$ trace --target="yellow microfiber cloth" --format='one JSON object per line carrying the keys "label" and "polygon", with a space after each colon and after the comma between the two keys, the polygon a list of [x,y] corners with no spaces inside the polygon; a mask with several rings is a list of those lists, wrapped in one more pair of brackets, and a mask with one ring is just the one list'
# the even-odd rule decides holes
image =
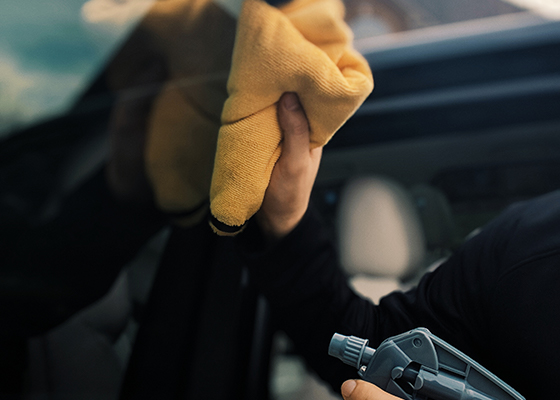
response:
{"label": "yellow microfiber cloth", "polygon": [[210,0],[165,0],[156,2],[141,24],[150,32],[155,47],[165,56],[170,73],[169,82],[158,98],[151,117],[150,134],[147,141],[146,156],[147,174],[152,183],[159,206],[167,212],[181,213],[200,210],[196,215],[176,220],[184,225],[194,223],[205,215],[206,208],[200,209],[201,204],[207,203],[222,107],[227,95],[225,85],[230,66],[236,20]]}
{"label": "yellow microfiber cloth", "polygon": [[237,20],[210,0],[158,0],[153,5],[114,59],[109,69],[109,82],[111,87],[119,91],[136,88],[129,81],[148,59],[161,58],[167,71],[166,82],[158,92],[150,111],[144,158],[146,174],[153,189],[156,201],[160,209],[174,216],[174,221],[182,225],[190,225],[196,223],[206,215],[209,191],[222,109],[227,96],[226,85],[230,69]]}
{"label": "yellow microfiber cloth", "polygon": [[175,215],[189,215],[176,221],[183,225],[195,223],[204,215],[205,209],[200,207],[210,197],[214,228],[219,233],[228,234],[242,226],[260,207],[273,167],[281,151],[281,136],[277,121],[276,104],[283,93],[288,91],[297,92],[310,122],[312,147],[324,145],[334,133],[358,107],[372,89],[373,82],[367,63],[351,46],[352,35],[343,21],[344,9],[340,0],[295,0],[277,9],[259,0],[246,0],[237,23],[225,10],[209,0],[160,0],[155,3],[116,57],[109,71],[109,80],[113,88],[119,90],[128,89],[128,82],[145,60],[154,57],[162,58],[167,68],[167,82],[158,93],[150,112],[145,154],[145,169],[160,209]]}
{"label": "yellow microfiber cloth", "polygon": [[280,8],[273,7],[261,0],[245,0],[239,19],[228,87],[229,96],[223,107],[210,193],[211,225],[216,233],[223,235],[234,235],[260,207],[274,166],[282,150],[281,136],[276,109],[277,103],[284,92],[296,92],[309,120],[312,148],[324,145],[340,127],[357,109],[373,89],[373,80],[367,61],[351,47],[352,34],[343,20],[344,7],[339,0],[295,0]]}

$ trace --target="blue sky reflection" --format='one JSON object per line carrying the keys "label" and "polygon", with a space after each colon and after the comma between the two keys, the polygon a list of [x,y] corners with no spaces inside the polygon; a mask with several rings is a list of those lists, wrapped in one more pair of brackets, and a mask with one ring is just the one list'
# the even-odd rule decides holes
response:
{"label": "blue sky reflection", "polygon": [[116,2],[112,0],[49,0],[2,0],[0,16],[0,137],[8,135],[14,128],[56,115],[65,111],[106,61],[112,51],[124,38],[152,2],[151,0],[132,0]]}

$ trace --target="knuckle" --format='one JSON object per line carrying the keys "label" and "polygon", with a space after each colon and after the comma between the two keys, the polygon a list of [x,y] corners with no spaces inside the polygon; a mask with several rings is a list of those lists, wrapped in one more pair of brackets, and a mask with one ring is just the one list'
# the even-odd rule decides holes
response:
{"label": "knuckle", "polygon": [[290,112],[288,115],[283,115],[280,119],[280,125],[283,131],[288,134],[304,134],[309,131],[309,127],[308,122],[305,116],[302,111],[298,111],[294,112]]}

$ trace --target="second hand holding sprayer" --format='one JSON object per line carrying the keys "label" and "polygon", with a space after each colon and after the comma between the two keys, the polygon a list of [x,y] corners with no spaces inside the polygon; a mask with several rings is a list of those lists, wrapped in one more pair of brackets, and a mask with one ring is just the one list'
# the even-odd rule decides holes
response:
{"label": "second hand holding sprayer", "polygon": [[329,347],[329,354],[358,369],[358,373],[361,378],[400,398],[410,400],[418,399],[425,400],[526,400],[519,393],[482,366],[424,328],[417,328],[408,332],[386,339],[376,350],[367,346],[368,340],[350,336],[334,334]]}

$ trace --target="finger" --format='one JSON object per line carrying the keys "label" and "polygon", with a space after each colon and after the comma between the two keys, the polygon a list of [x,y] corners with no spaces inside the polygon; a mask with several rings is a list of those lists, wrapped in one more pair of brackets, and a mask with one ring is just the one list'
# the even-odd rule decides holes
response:
{"label": "finger", "polygon": [[288,158],[293,158],[293,161],[301,159],[303,155],[309,152],[309,126],[307,118],[299,100],[295,93],[284,93],[280,100],[278,110],[278,118],[280,127],[283,133],[283,157]]}
{"label": "finger", "polygon": [[382,390],[376,386],[368,382],[360,380],[349,380],[344,382],[341,388],[341,392],[343,396],[344,400],[400,400],[400,399]]}

